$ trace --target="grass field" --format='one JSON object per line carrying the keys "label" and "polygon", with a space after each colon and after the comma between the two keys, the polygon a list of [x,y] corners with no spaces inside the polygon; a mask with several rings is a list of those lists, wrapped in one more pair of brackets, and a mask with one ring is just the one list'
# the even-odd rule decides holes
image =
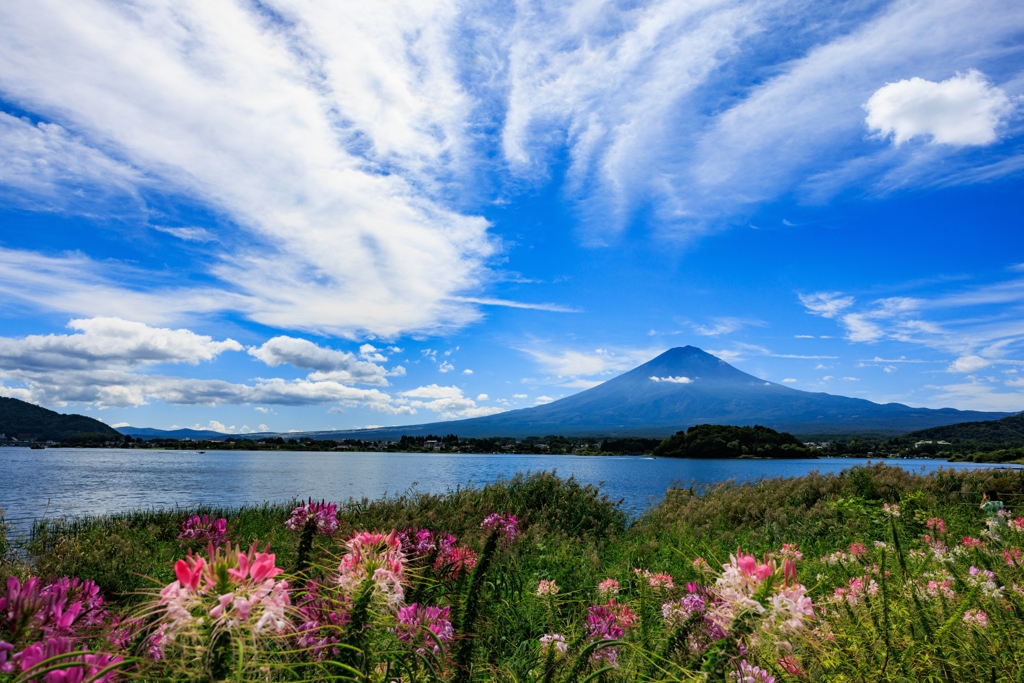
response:
{"label": "grass field", "polygon": [[[591,681],[1024,681],[1024,517],[1018,525],[1014,501],[1024,501],[1024,473],[1008,470],[944,471],[924,476],[880,465],[850,469],[842,474],[672,490],[663,502],[635,520],[596,490],[549,474],[520,476],[479,489],[342,503],[337,509],[291,504],[240,508],[134,512],[108,517],[36,524],[27,540],[0,538],[0,579],[0,676],[5,680],[211,680],[522,681],[580,683]],[[995,491],[1006,505],[1001,513],[978,509],[982,491]]]}

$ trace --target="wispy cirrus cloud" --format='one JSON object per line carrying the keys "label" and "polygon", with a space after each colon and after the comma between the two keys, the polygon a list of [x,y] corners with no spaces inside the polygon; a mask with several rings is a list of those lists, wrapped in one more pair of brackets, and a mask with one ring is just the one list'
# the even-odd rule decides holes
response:
{"label": "wispy cirrus cloud", "polygon": [[[832,292],[799,296],[808,313],[835,320],[846,330],[846,340],[857,343],[875,343],[883,341],[893,341],[935,349],[953,355],[954,359],[947,367],[952,372],[971,373],[994,364],[1015,364],[1021,361],[1012,358],[1024,348],[1024,323],[1007,305],[1024,306],[1024,280],[1017,279],[942,291],[925,296],[896,296],[877,299],[858,305],[854,297]],[[876,356],[871,362],[881,364],[927,362],[919,359],[885,359]]]}
{"label": "wispy cirrus cloud", "polygon": [[[572,2],[555,5],[375,2],[371,8],[332,2],[122,4],[100,0],[43,1],[0,8],[0,96],[35,117],[30,121],[0,113],[0,185],[7,201],[49,211],[102,206],[108,215],[125,196],[142,208],[150,196],[180,196],[225,218],[215,234],[205,226],[163,228],[172,236],[209,245],[202,290],[220,294],[221,308],[268,326],[347,336],[441,332],[481,319],[483,305],[568,313],[576,309],[556,302],[522,302],[485,294],[501,247],[480,207],[552,178],[555,166],[568,159],[565,195],[576,200],[591,244],[607,243],[642,208],[651,207],[652,224],[676,236],[722,227],[760,202],[793,192],[814,199],[854,186],[872,192],[918,184],[977,182],[1024,169],[1024,157],[1013,144],[1022,131],[1002,103],[1019,96],[1022,80],[1006,63],[1003,49],[1024,27],[1020,3],[898,0],[876,3],[808,3],[650,0],[624,5]],[[957,87],[974,88],[975,119],[1000,135],[984,156],[956,155],[942,145],[916,144],[914,138],[944,139],[948,125],[921,115],[910,90],[929,82],[931,107]],[[152,283],[124,276],[119,290],[143,318],[143,294],[162,295]],[[19,292],[24,301],[53,301],[52,284],[29,278]],[[182,311],[209,312],[203,296],[179,298]],[[870,137],[872,128],[909,141],[897,147]],[[727,321],[702,328],[713,337],[732,325]],[[7,263],[9,279],[26,272]],[[74,315],[97,315],[83,306]]]}

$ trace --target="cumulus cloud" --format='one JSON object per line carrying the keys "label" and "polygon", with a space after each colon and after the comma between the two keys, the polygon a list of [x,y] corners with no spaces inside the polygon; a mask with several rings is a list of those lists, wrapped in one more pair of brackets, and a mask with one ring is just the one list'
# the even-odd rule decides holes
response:
{"label": "cumulus cloud", "polygon": [[534,405],[544,405],[552,402],[556,399],[548,396],[543,395],[536,397]]}
{"label": "cumulus cloud", "polygon": [[382,368],[337,351],[322,348],[304,340],[277,337],[250,352],[271,366],[290,361],[306,368],[322,368],[303,379],[260,378],[249,384],[148,373],[140,370],[168,364],[194,364],[211,361],[224,352],[243,350],[235,339],[218,340],[183,329],[158,328],[117,318],[73,319],[68,326],[74,334],[31,335],[20,338],[0,337],[0,395],[12,396],[40,404],[62,406],[72,403],[92,404],[100,408],[138,406],[154,400],[183,405],[257,404],[298,406],[334,403],[349,406],[363,406],[382,413],[411,415],[416,409],[393,402],[391,396],[376,389],[356,389],[350,383],[385,384]]}
{"label": "cumulus cloud", "polygon": [[976,355],[967,355],[958,358],[946,369],[951,372],[970,373],[988,367],[992,362]]}
{"label": "cumulus cloud", "polygon": [[993,85],[978,70],[971,70],[937,83],[917,77],[887,84],[875,92],[865,105],[867,116],[865,121],[869,129],[883,138],[891,138],[894,145],[900,145],[916,137],[928,137],[933,143],[955,146],[979,146],[992,144],[999,139],[998,130],[1014,110],[1012,101],[1003,90]]}
{"label": "cumulus cloud", "polygon": [[655,382],[660,382],[680,384],[689,384],[694,382],[695,380],[685,376],[667,376],[665,377],[651,376],[650,379]]}
{"label": "cumulus cloud", "polygon": [[241,344],[231,339],[216,341],[211,337],[197,334],[187,329],[154,328],[142,323],[115,318],[72,319],[67,325],[75,334],[32,335],[21,338],[0,338],[0,369],[31,371],[61,371],[92,368],[96,366],[119,367],[161,363],[197,363],[214,359],[223,352],[243,350]]}
{"label": "cumulus cloud", "polygon": [[[289,364],[297,368],[314,371],[308,378],[315,381],[333,381],[345,384],[357,383],[384,386],[388,384],[386,377],[387,371],[382,367],[369,360],[360,360],[352,353],[322,347],[308,340],[286,336],[276,336],[260,346],[248,349],[248,353],[271,367],[276,367],[282,364]],[[361,355],[365,358],[387,360],[376,353],[372,346],[367,344],[360,347]]]}
{"label": "cumulus cloud", "polygon": [[794,378],[786,378],[781,381],[784,383],[796,383],[798,380]]}
{"label": "cumulus cloud", "polygon": [[[442,419],[453,419],[479,417],[504,412],[506,408],[478,406],[475,400],[465,396],[460,388],[455,386],[443,386],[432,384],[401,392],[401,396],[410,408],[425,409],[437,412]],[[478,400],[485,400],[478,397]]]}

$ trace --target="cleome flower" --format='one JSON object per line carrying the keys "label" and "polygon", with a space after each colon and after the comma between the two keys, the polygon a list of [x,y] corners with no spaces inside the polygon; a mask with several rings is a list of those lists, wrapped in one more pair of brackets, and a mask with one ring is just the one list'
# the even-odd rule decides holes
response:
{"label": "cleome flower", "polygon": [[617,595],[620,589],[620,585],[618,581],[612,578],[608,578],[600,582],[597,587],[597,591],[600,596],[603,597],[609,598]]}
{"label": "cleome flower", "polygon": [[518,532],[518,524],[516,516],[508,513],[502,514],[492,513],[485,518],[481,524],[481,528],[486,531],[497,532],[502,536],[503,542],[506,546],[514,541]]}
{"label": "cleome flower", "polygon": [[[11,638],[12,642],[0,641],[0,674],[14,674],[18,668],[29,679],[34,668],[53,669],[40,676],[43,683],[75,683],[89,678],[104,683],[116,678],[116,666],[124,659],[100,652],[89,652],[79,646],[82,640],[107,627],[108,614],[103,608],[103,600],[95,583],[91,581],[64,577],[47,584],[34,577],[22,582],[16,577],[10,577],[6,584],[6,592],[0,599],[0,632]],[[57,662],[46,661],[54,657],[60,657]],[[114,668],[100,675],[108,666]],[[19,651],[18,643],[24,644]]]}
{"label": "cleome flower", "polygon": [[642,570],[637,568],[633,572],[644,581],[652,588],[669,590],[673,588],[673,579],[670,575],[662,573],[654,573],[645,569]]}
{"label": "cleome flower", "polygon": [[429,649],[436,653],[440,652],[439,643],[448,643],[454,639],[454,631],[450,618],[450,606],[441,607],[420,605],[416,602],[399,609],[396,615],[397,625],[392,629],[400,641],[414,646],[421,645],[416,650],[422,654]]}
{"label": "cleome flower", "polygon": [[556,656],[565,656],[568,650],[568,646],[565,639],[562,635],[555,633],[542,635],[539,640],[542,654],[547,655],[548,652],[552,650]]}
{"label": "cleome flower", "polygon": [[179,545],[183,546],[190,542],[212,543],[215,548],[224,542],[226,535],[227,520],[223,518],[211,519],[209,515],[193,515],[182,522],[178,536]]}
{"label": "cleome flower", "polygon": [[988,616],[983,610],[977,609],[968,609],[963,616],[963,622],[967,624],[972,625],[980,629],[985,629],[988,625]]}
{"label": "cleome flower", "polygon": [[540,580],[536,593],[539,597],[547,597],[557,595],[560,589],[554,581],[548,580]]}
{"label": "cleome flower", "polygon": [[744,554],[740,548],[737,553],[730,556],[730,563],[723,565],[723,570],[715,585],[715,592],[720,601],[710,611],[710,617],[719,628],[728,633],[736,618],[745,613],[753,613],[759,617],[763,632],[775,630],[788,635],[804,630],[806,620],[815,618],[812,600],[806,594],[806,588],[797,582],[795,560],[786,557],[780,572],[773,559],[760,563],[751,555]]}
{"label": "cleome flower", "polygon": [[158,605],[163,610],[161,640],[171,642],[181,634],[198,635],[197,630],[204,625],[234,629],[246,625],[256,634],[282,631],[289,625],[284,612],[290,605],[287,582],[274,579],[284,571],[275,566],[276,555],[257,551],[255,542],[246,554],[239,552],[228,544],[223,549],[214,549],[211,542],[207,558],[191,554],[175,563],[176,580],[161,590]]}
{"label": "cleome flower", "polygon": [[392,531],[386,534],[375,532],[356,532],[345,544],[348,551],[342,558],[338,570],[337,582],[343,593],[351,597],[357,593],[366,581],[373,581],[372,589],[376,595],[383,597],[389,609],[396,610],[404,601],[404,569],[406,558],[396,531]]}
{"label": "cleome flower", "polygon": [[310,498],[307,502],[293,509],[290,517],[284,525],[291,531],[303,531],[309,523],[314,526],[318,535],[331,536],[337,531],[338,525],[337,513],[339,505],[332,503],[328,504],[324,501],[316,502]]}

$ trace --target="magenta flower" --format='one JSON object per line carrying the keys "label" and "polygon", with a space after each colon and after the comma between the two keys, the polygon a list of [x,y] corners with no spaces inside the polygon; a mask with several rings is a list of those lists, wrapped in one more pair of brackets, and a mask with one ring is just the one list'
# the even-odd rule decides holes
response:
{"label": "magenta flower", "polygon": [[302,531],[308,523],[315,525],[317,533],[327,536],[331,536],[337,531],[338,525],[337,513],[339,505],[332,503],[328,504],[324,501],[316,502],[309,498],[308,503],[304,503],[293,510],[289,519],[285,524],[288,529],[294,531]]}
{"label": "magenta flower", "polygon": [[406,557],[413,558],[425,557],[437,548],[433,533],[428,529],[423,528],[421,529],[407,529],[401,532],[398,537],[401,544],[402,550]]}
{"label": "magenta flower", "polygon": [[731,676],[739,683],[774,683],[776,679],[768,671],[757,666],[750,665],[745,659],[741,661],[737,670],[731,672]]}
{"label": "magenta flower", "polygon": [[185,520],[181,526],[181,531],[178,536],[179,544],[183,546],[187,542],[213,543],[215,547],[223,543],[226,536],[226,519],[222,518],[213,520],[207,515],[200,516],[195,515]]}
{"label": "magenta flower", "polygon": [[454,632],[450,619],[450,607],[423,606],[416,602],[399,609],[396,616],[398,623],[393,630],[400,641],[416,645],[422,643],[423,647],[419,647],[416,651],[423,653],[429,648],[437,654],[440,650],[437,640],[443,643],[451,642],[454,638]]}
{"label": "magenta flower", "polygon": [[460,573],[470,571],[477,565],[477,557],[475,552],[466,545],[457,545],[456,538],[450,534],[444,534],[437,538],[438,553],[434,565],[434,571],[439,572],[447,572],[447,578],[452,580],[457,579]]}
{"label": "magenta flower", "polygon": [[481,524],[482,529],[488,531],[497,532],[503,536],[503,541],[506,546],[515,540],[518,530],[518,523],[515,515],[492,513],[485,518]]}
{"label": "magenta flower", "polygon": [[336,655],[338,651],[335,646],[341,632],[351,621],[349,610],[350,602],[347,596],[343,596],[339,599],[334,599],[324,585],[313,580],[306,583],[305,593],[298,603],[298,610],[303,622],[296,628],[299,646],[310,650],[311,654],[317,659]]}
{"label": "magenta flower", "polygon": [[[69,657],[58,660],[58,664],[61,668],[46,673],[42,678],[43,683],[80,683],[87,680],[91,683],[108,683],[115,679],[116,670],[109,671],[101,676],[97,675],[105,669],[124,660],[120,657],[114,657],[105,653],[83,653],[79,656]],[[39,666],[48,659],[73,652],[73,644],[71,638],[55,637],[42,642],[31,645],[18,655],[23,674]]]}

